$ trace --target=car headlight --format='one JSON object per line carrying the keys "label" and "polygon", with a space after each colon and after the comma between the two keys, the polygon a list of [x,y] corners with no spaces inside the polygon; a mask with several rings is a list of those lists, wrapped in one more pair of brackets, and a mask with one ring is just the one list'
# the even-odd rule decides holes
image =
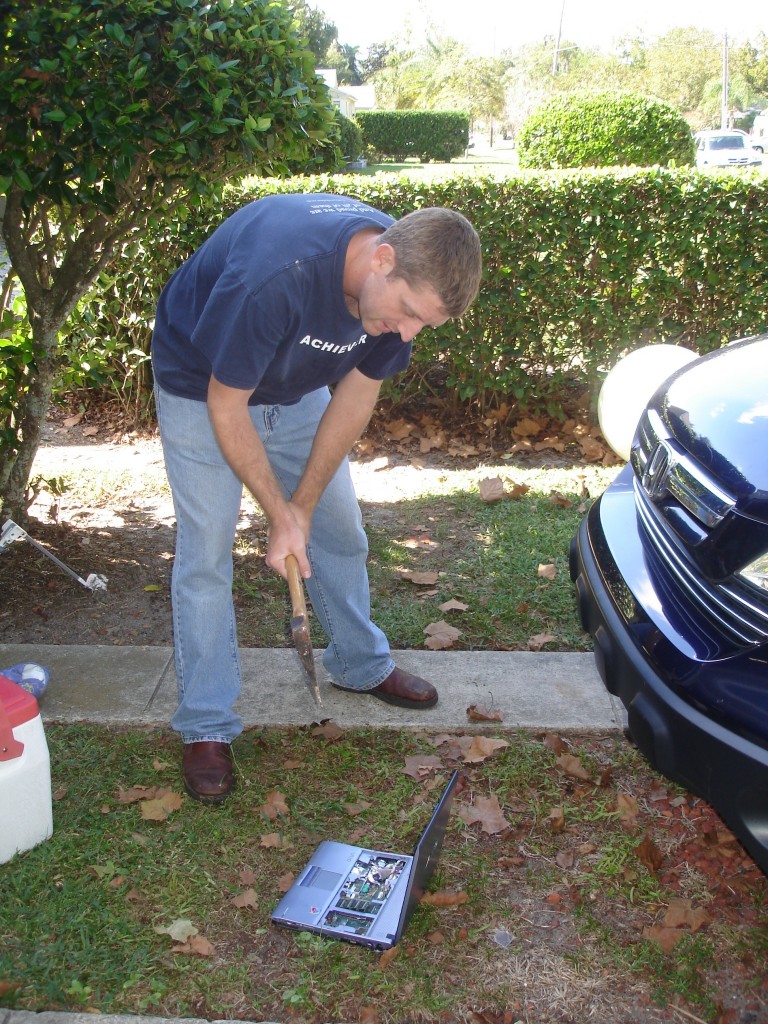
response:
{"label": "car headlight", "polygon": [[757,587],[764,589],[768,589],[768,553],[760,556],[740,571],[739,575]]}

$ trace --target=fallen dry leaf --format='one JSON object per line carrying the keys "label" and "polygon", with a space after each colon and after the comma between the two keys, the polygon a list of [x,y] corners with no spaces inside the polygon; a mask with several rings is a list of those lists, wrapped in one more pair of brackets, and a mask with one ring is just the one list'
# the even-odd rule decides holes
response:
{"label": "fallen dry leaf", "polygon": [[261,835],[260,845],[265,848],[282,849],[293,849],[292,843],[283,836],[278,833],[270,833]]}
{"label": "fallen dry leaf", "polygon": [[279,817],[290,818],[290,812],[284,794],[274,789],[267,794],[265,803],[258,808],[259,813],[263,815],[267,820],[272,821]]}
{"label": "fallen dry leaf", "polygon": [[469,607],[468,605],[453,599],[451,599],[437,606],[442,612],[454,611],[466,611]]}
{"label": "fallen dry leaf", "polygon": [[490,709],[484,706],[473,705],[467,707],[467,716],[472,721],[491,721],[500,722],[504,719],[500,709]]}
{"label": "fallen dry leaf", "polygon": [[405,439],[412,434],[415,429],[415,425],[408,423],[402,419],[398,419],[389,423],[385,429],[387,436],[391,439],[397,441]]}
{"label": "fallen dry leaf", "polygon": [[422,631],[429,637],[425,642],[425,646],[433,650],[445,649],[452,646],[458,638],[462,635],[461,631],[441,619],[439,622],[431,623]]}
{"label": "fallen dry leaf", "polygon": [[198,934],[198,930],[189,919],[176,919],[167,926],[154,926],[153,930],[158,934],[168,934],[174,942],[185,942],[192,937]]}
{"label": "fallen dry leaf", "polygon": [[370,802],[364,801],[359,801],[355,803],[348,803],[342,804],[342,806],[350,816],[355,816],[365,811],[371,806]]}
{"label": "fallen dry leaf", "polygon": [[565,508],[569,508],[572,504],[571,500],[559,492],[555,491],[550,493],[550,500],[559,507]]}
{"label": "fallen dry leaf", "polygon": [[481,763],[491,756],[498,750],[508,747],[509,743],[506,741],[478,735],[473,737],[471,745],[464,753],[464,761],[468,763]]}
{"label": "fallen dry leaf", "polygon": [[565,442],[557,437],[549,436],[536,442],[533,448],[538,452],[549,450],[561,452],[565,451]]}
{"label": "fallen dry leaf", "polygon": [[591,777],[584,767],[579,757],[565,753],[556,758],[556,763],[565,774],[583,781],[589,781]]}
{"label": "fallen dry leaf", "polygon": [[670,928],[662,926],[648,926],[643,929],[642,934],[644,938],[658,947],[665,953],[669,954],[681,939],[685,933],[680,929]]}
{"label": "fallen dry leaf", "polygon": [[236,907],[240,909],[255,909],[257,906],[257,894],[253,888],[249,888],[231,898],[230,902]]}
{"label": "fallen dry leaf", "polygon": [[544,422],[535,420],[530,417],[523,417],[513,426],[511,433],[517,438],[529,438],[538,435],[544,427]]}
{"label": "fallen dry leaf", "polygon": [[129,803],[136,802],[143,799],[150,799],[154,798],[162,787],[155,786],[151,787],[147,786],[138,786],[127,789],[117,789],[116,798],[120,803]]}
{"label": "fallen dry leaf", "polygon": [[439,581],[439,573],[435,571],[405,571],[400,574],[400,578],[406,581],[419,585],[433,585]]}
{"label": "fallen dry leaf", "polygon": [[639,813],[639,805],[637,800],[630,795],[618,792],[616,802],[616,811],[622,823],[626,826],[633,826],[636,822],[637,817]]}
{"label": "fallen dry leaf", "polygon": [[554,859],[559,867],[564,870],[568,870],[572,868],[575,862],[575,854],[573,850],[560,850]]}
{"label": "fallen dry leaf", "polygon": [[556,832],[561,831],[565,828],[565,822],[564,811],[561,806],[557,806],[550,809],[548,817],[551,829]]}
{"label": "fallen dry leaf", "polygon": [[553,634],[546,632],[531,636],[526,644],[531,651],[540,650],[545,644],[553,642],[557,639]]}
{"label": "fallen dry leaf", "polygon": [[554,754],[559,756],[568,750],[568,743],[561,737],[552,733],[547,733],[544,738],[544,743]]}
{"label": "fallen dry leaf", "polygon": [[466,892],[462,891],[438,890],[438,891],[425,893],[421,901],[425,904],[440,908],[444,908],[458,906],[465,904],[468,900],[468,896]]}
{"label": "fallen dry leaf", "polygon": [[169,790],[159,790],[154,798],[140,801],[141,816],[143,820],[163,821],[167,819],[170,814],[182,806],[182,796]]}
{"label": "fallen dry leaf", "polygon": [[710,923],[710,918],[705,909],[700,907],[693,907],[691,899],[672,899],[664,916],[664,926],[671,928],[677,928],[682,927],[689,928],[693,933],[701,928]]}
{"label": "fallen dry leaf", "polygon": [[419,445],[421,454],[425,454],[434,449],[441,449],[445,447],[445,436],[442,431],[438,431],[421,438]]}
{"label": "fallen dry leaf", "polygon": [[427,775],[443,769],[443,763],[441,759],[434,755],[413,755],[406,758],[404,772],[414,779],[421,780]]}
{"label": "fallen dry leaf", "polygon": [[172,953],[190,953],[204,957],[212,957],[215,953],[215,947],[204,936],[196,935],[190,938],[188,942],[172,947]]}
{"label": "fallen dry leaf", "polygon": [[290,872],[279,877],[277,884],[278,890],[282,893],[288,892],[295,880],[295,874]]}
{"label": "fallen dry leaf", "polygon": [[508,498],[513,499],[518,499],[528,493],[530,486],[526,484],[512,481],[512,483],[507,485],[506,493]]}
{"label": "fallen dry leaf", "polygon": [[551,579],[549,580],[556,578],[557,574],[557,567],[552,563],[547,564],[539,564],[537,574],[538,578]]}
{"label": "fallen dry leaf", "polygon": [[607,455],[607,450],[605,446],[590,436],[580,440],[580,448],[586,460],[596,462],[601,461]]}
{"label": "fallen dry leaf", "polygon": [[343,734],[343,730],[336,724],[329,720],[316,727],[311,730],[311,735],[323,738],[332,742],[341,738]]}
{"label": "fallen dry leaf", "polygon": [[245,886],[252,886],[256,881],[257,876],[251,868],[245,868],[240,872],[239,879],[240,883]]}
{"label": "fallen dry leaf", "polygon": [[397,945],[383,952],[378,962],[379,969],[384,969],[398,956],[400,947]]}
{"label": "fallen dry leaf", "polygon": [[359,1024],[377,1024],[379,1018],[377,1009],[372,1006],[367,1006],[360,1009],[359,1020]]}
{"label": "fallen dry leaf", "polygon": [[495,504],[502,500],[505,496],[505,491],[503,482],[499,476],[491,478],[486,478],[480,481],[479,486],[479,494],[481,499],[488,504]]}
{"label": "fallen dry leaf", "polygon": [[639,859],[650,871],[655,872],[660,868],[663,862],[663,855],[656,845],[648,835],[645,835],[641,841],[635,848],[635,852]]}
{"label": "fallen dry leaf", "polygon": [[493,795],[489,797],[478,796],[472,805],[460,803],[457,812],[459,817],[468,825],[479,823],[482,831],[492,835],[504,831],[510,827],[510,823],[505,819],[497,797]]}

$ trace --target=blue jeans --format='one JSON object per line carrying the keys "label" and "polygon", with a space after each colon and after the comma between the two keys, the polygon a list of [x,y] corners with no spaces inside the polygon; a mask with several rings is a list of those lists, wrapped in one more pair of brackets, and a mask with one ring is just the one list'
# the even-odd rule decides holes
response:
{"label": "blue jeans", "polygon": [[[232,593],[234,537],[242,498],[242,484],[221,455],[203,402],[179,398],[156,386],[155,393],[159,427],[176,517],[176,547],[172,578],[172,595],[175,663],[179,688],[179,706],[170,723],[186,743],[201,741],[229,742],[242,731],[242,719],[232,710],[242,685]],[[368,545],[346,458],[326,489],[314,512],[308,550],[313,575],[306,583],[313,609],[330,640],[322,658],[325,668],[340,687],[361,692],[378,686],[394,668],[387,637],[370,620],[370,598],[366,564]],[[251,406],[251,418],[268,454],[274,472],[288,497],[297,485],[307,460],[318,423],[331,397],[325,387],[306,396],[294,406]]]}

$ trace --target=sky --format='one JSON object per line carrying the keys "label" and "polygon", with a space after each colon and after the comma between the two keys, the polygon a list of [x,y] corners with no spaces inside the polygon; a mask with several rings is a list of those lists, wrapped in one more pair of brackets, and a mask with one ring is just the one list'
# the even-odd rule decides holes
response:
{"label": "sky", "polygon": [[428,20],[447,35],[465,43],[473,53],[490,57],[506,49],[515,49],[524,43],[541,42],[546,35],[556,39],[562,18],[562,38],[586,46],[608,47],[613,39],[640,30],[648,39],[660,35],[674,27],[707,28],[736,42],[748,41],[762,31],[768,34],[768,5],[751,0],[641,0],[637,3],[612,0],[372,0],[307,0],[310,5],[324,12],[326,19],[337,26],[340,43],[359,47],[362,53],[373,43],[381,43],[398,35],[409,20],[417,37],[421,35]]}

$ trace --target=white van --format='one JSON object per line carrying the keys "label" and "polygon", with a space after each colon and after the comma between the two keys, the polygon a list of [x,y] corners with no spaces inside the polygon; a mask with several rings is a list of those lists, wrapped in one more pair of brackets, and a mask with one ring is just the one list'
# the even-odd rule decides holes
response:
{"label": "white van", "polygon": [[750,137],[746,133],[736,129],[702,130],[695,135],[696,151],[696,166],[704,167],[756,166],[762,164],[762,155],[752,146]]}
{"label": "white van", "polygon": [[768,147],[768,108],[756,116],[753,125],[750,136],[752,146],[761,153],[764,153]]}

